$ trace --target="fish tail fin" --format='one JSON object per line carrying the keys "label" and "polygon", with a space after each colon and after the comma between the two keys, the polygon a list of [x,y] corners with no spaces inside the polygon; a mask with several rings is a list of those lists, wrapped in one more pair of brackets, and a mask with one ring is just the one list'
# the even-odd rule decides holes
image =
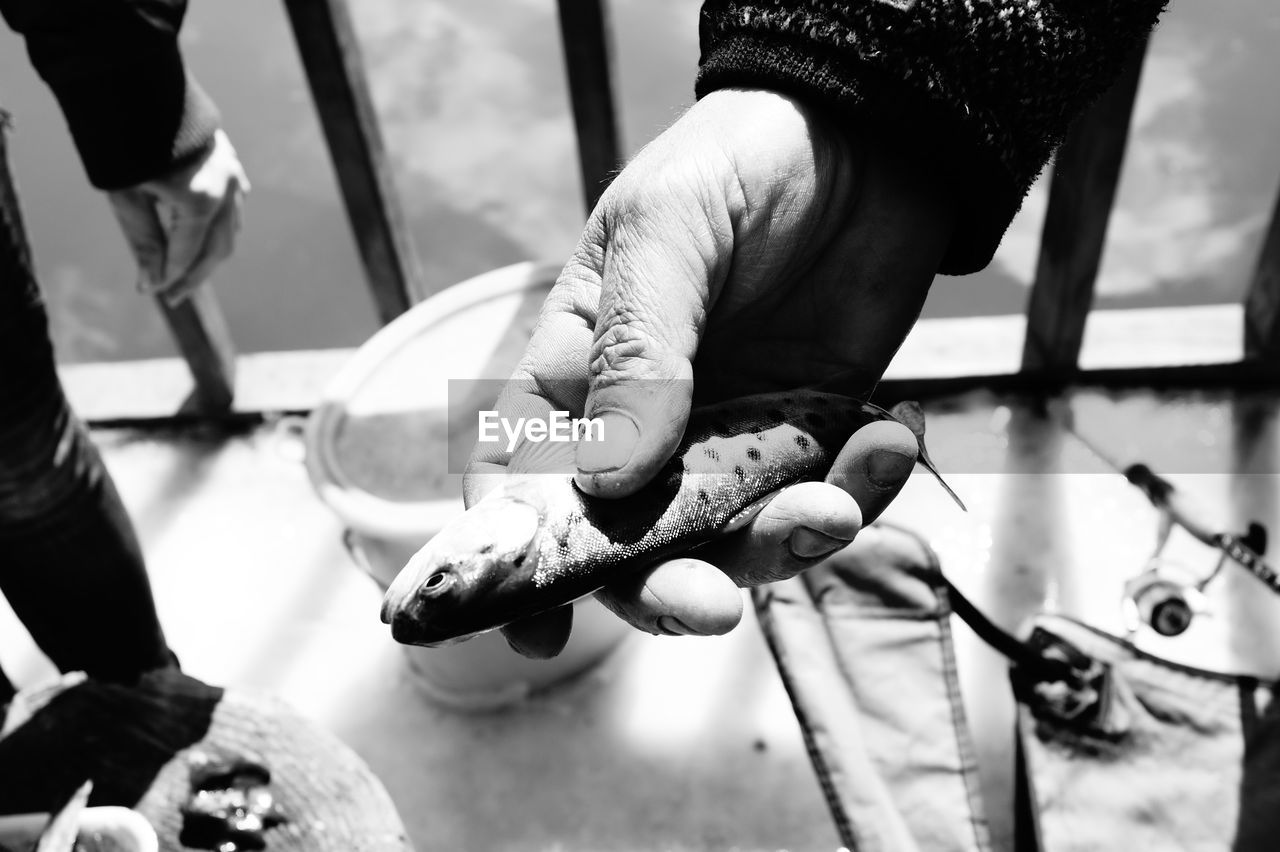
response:
{"label": "fish tail fin", "polygon": [[919,403],[911,401],[903,401],[894,406],[889,412],[890,416],[909,428],[916,437],[918,449],[918,462],[931,472],[945,491],[963,511],[967,512],[967,507],[955,491],[949,486],[928,454],[925,444],[925,414]]}
{"label": "fish tail fin", "polygon": [[925,450],[921,442],[918,458],[918,462],[924,466],[936,479],[941,486],[959,507],[963,511],[967,513],[967,508],[964,502],[945,480]]}

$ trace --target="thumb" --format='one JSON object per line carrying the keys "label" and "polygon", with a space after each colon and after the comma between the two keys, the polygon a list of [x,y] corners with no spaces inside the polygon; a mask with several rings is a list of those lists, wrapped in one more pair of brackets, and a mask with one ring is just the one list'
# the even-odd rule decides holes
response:
{"label": "thumb", "polygon": [[606,497],[624,497],[646,485],[670,458],[682,438],[693,396],[692,363],[708,314],[711,286],[719,268],[727,265],[732,248],[729,238],[714,236],[732,233],[730,228],[712,226],[713,215],[705,209],[707,193],[690,190],[678,189],[642,209],[632,207],[612,216],[604,213],[604,243],[594,255],[601,258],[601,293],[590,358],[586,415],[599,423],[601,439],[577,443],[577,485],[590,494]]}
{"label": "thumb", "polygon": [[163,283],[166,245],[166,236],[153,198],[145,193],[135,190],[123,190],[108,193],[110,204],[138,266],[143,279],[139,288],[150,291]]}

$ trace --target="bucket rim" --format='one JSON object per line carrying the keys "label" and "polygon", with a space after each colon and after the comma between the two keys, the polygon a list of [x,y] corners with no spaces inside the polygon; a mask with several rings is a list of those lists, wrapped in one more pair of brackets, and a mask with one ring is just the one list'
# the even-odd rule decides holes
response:
{"label": "bucket rim", "polygon": [[546,262],[526,261],[494,269],[454,284],[421,302],[373,334],[334,375],[308,419],[304,431],[304,465],[314,490],[323,502],[356,532],[385,539],[424,539],[432,534],[463,509],[459,498],[416,501],[391,500],[359,487],[345,475],[336,457],[336,432],[344,417],[348,403],[384,363],[428,328],[458,313],[497,298],[553,285],[562,267]]}

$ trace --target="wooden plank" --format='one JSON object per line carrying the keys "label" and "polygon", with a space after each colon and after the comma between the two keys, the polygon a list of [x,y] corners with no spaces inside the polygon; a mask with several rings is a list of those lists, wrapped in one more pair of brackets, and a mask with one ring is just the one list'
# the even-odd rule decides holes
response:
{"label": "wooden plank", "polygon": [[[275,421],[283,416],[304,416],[320,402],[324,376],[314,371],[334,372],[341,366],[326,353],[262,353],[243,356],[238,378],[240,393],[232,410],[223,412],[173,411],[173,401],[180,396],[182,362],[177,358],[73,365],[61,369],[73,406],[91,426],[166,429],[210,423],[253,425]],[[884,379],[877,387],[872,399],[885,406],[905,399],[922,401],[975,391],[986,391],[1000,398],[1017,397],[1040,398],[1071,388],[1111,390],[1150,389],[1154,391],[1226,388],[1251,391],[1280,389],[1280,371],[1272,364],[1256,361],[1239,361],[1230,363],[1097,369],[1052,376],[1028,372]],[[290,371],[301,365],[302,372],[296,378],[297,388],[277,396],[275,386],[262,383],[276,381],[282,370]],[[320,356],[311,368],[301,363],[314,355]],[[155,392],[148,387],[158,381],[164,386]],[[282,354],[291,364],[275,361]],[[264,359],[255,367],[253,359]]]}
{"label": "wooden plank", "polygon": [[580,169],[585,204],[588,214],[594,208],[620,163],[618,131],[612,91],[608,20],[604,0],[558,0],[559,21],[579,153]]}
{"label": "wooden plank", "polygon": [[[1078,364],[1081,370],[1183,366],[1240,362],[1245,356],[1240,331],[1244,307],[1236,302],[1219,304],[1130,309],[1094,310],[1090,315]],[[885,371],[884,379],[948,378],[1012,373],[1019,371],[1019,348],[1025,336],[1026,316],[1018,314],[987,316],[935,318],[918,321]]]}
{"label": "wooden plank", "polygon": [[887,406],[903,400],[923,400],[975,390],[985,390],[997,395],[1018,394],[1033,397],[1042,397],[1062,392],[1066,388],[1092,387],[1108,389],[1150,388],[1155,390],[1182,389],[1230,388],[1244,390],[1280,390],[1280,371],[1270,364],[1256,360],[1198,365],[1113,368],[1050,373],[1031,371],[994,375],[970,375],[951,377],[911,379],[884,379],[876,388],[873,399],[878,405]]}
{"label": "wooden plank", "polygon": [[1270,222],[1260,254],[1255,273],[1245,300],[1244,332],[1246,357],[1273,360],[1280,360],[1280,191],[1278,191]]}
{"label": "wooden plank", "polygon": [[1056,155],[1034,285],[1029,299],[1027,332],[1024,342],[1022,364],[1024,369],[1051,373],[1069,371],[1076,365],[1103,251],[1107,227],[1124,156],[1134,100],[1138,88],[1146,43],[1131,57],[1116,84],[1076,121]]}
{"label": "wooden plank", "polygon": [[[1242,369],[1243,347],[1239,331],[1245,309],[1239,302],[1211,305],[1096,311],[1091,315],[1080,371],[1071,375],[1073,381],[1120,386],[1141,385],[1146,379],[1182,386],[1253,386],[1267,383],[1280,373],[1280,365],[1249,361]],[[937,388],[967,389],[980,388],[1035,390],[1041,375],[1019,372],[1017,344],[1024,334],[1025,318],[1022,314],[920,320],[886,372],[876,397],[893,388],[913,388],[932,396]],[[129,361],[70,364],[59,366],[62,383],[77,412],[93,423],[159,422],[171,416],[190,386],[187,366],[179,357]],[[332,349],[241,353],[236,360],[233,410],[203,419],[234,420],[309,410],[322,401],[333,379],[358,350]],[[203,418],[195,413],[180,422]]]}
{"label": "wooden plank", "polygon": [[216,414],[230,410],[234,400],[236,356],[226,322],[211,285],[207,281],[178,307],[170,307],[159,296],[155,300],[190,371],[196,386],[178,410],[182,413]]}
{"label": "wooden plank", "polygon": [[382,323],[389,322],[425,295],[422,273],[395,189],[361,55],[346,0],[285,0],[296,42],[328,146],[364,269]]}
{"label": "wooden plank", "polygon": [[[85,420],[96,423],[138,420],[162,420],[173,415],[190,389],[189,371],[183,359],[171,357],[114,362],[90,362],[59,365],[59,377],[75,411]],[[321,403],[332,380],[355,353],[353,348],[242,353],[236,358],[235,395],[232,410],[213,415],[193,413],[190,417],[221,420],[254,415],[270,416],[283,412],[308,411]]]}

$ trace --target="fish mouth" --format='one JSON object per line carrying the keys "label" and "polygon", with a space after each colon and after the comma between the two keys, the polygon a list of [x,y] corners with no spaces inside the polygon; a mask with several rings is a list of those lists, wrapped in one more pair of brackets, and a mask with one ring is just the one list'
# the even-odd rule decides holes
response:
{"label": "fish mouth", "polygon": [[458,576],[447,568],[433,571],[420,581],[408,593],[393,594],[393,589],[389,589],[383,600],[380,614],[382,622],[391,626],[393,638],[399,642],[407,644],[426,644],[422,639],[426,625],[431,622],[430,613],[432,603],[446,595],[455,585]]}
{"label": "fish mouth", "polygon": [[[395,601],[391,599],[384,600],[381,614],[383,622],[390,626],[393,639],[400,644],[422,646],[435,646],[448,643],[456,635],[439,623],[432,609],[432,595],[415,594],[410,600]],[[438,588],[443,588],[452,583],[442,583]]]}

